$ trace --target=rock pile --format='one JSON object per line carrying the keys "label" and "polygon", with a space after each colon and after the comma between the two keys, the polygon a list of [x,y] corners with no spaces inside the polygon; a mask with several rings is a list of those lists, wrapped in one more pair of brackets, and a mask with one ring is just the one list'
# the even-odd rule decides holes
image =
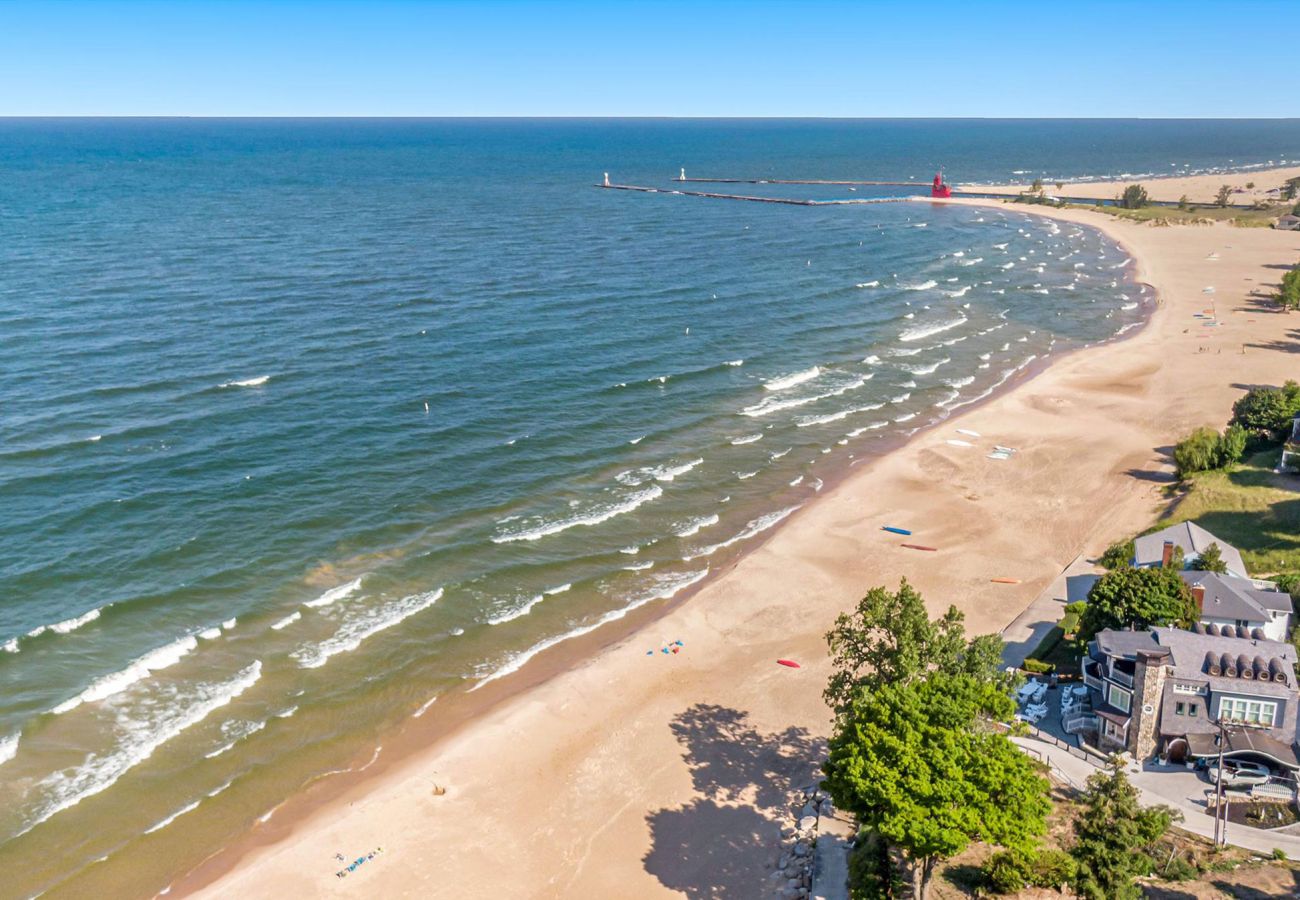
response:
{"label": "rock pile", "polygon": [[792,823],[781,827],[781,842],[776,859],[768,864],[773,870],[769,877],[774,895],[785,900],[805,900],[809,897],[814,873],[815,848],[820,818],[832,814],[831,799],[814,784],[801,788],[791,805]]}

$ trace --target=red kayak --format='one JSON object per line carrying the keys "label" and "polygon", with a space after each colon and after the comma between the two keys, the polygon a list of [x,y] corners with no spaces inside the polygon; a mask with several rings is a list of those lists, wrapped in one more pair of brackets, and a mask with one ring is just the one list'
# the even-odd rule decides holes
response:
{"label": "red kayak", "polygon": [[801,668],[800,664],[792,660],[786,659],[778,659],[777,662],[778,664],[792,668]]}
{"label": "red kayak", "polygon": [[902,547],[916,550],[932,552],[937,552],[937,548],[929,546],[907,543],[902,543]]}

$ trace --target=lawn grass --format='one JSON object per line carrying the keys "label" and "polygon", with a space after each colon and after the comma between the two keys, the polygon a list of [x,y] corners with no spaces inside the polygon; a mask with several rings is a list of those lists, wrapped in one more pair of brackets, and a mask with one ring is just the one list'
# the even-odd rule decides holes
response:
{"label": "lawn grass", "polygon": [[1075,635],[1082,609],[1071,609],[1067,607],[1065,614],[1027,658],[1052,665],[1056,674],[1076,671],[1078,667],[1079,651],[1072,641],[1066,640],[1066,635]]}
{"label": "lawn grass", "polygon": [[1263,577],[1284,572],[1300,571],[1300,476],[1276,474],[1273,470],[1279,459],[1279,450],[1275,448],[1253,454],[1226,470],[1198,473],[1191,477],[1189,486],[1160,527],[1191,520],[1239,549],[1251,575]]}
{"label": "lawn grass", "polygon": [[1270,227],[1277,218],[1289,211],[1289,206],[1278,206],[1261,209],[1222,208],[1215,206],[1190,206],[1185,210],[1174,207],[1152,206],[1129,210],[1111,206],[1098,207],[1081,205],[1080,208],[1090,209],[1124,219],[1155,224],[1168,224],[1195,225],[1210,224],[1217,221],[1227,221],[1237,227]]}

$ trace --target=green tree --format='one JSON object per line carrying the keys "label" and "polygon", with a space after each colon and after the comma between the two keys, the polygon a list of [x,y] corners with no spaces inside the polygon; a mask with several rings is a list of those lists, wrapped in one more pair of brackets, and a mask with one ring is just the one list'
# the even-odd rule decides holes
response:
{"label": "green tree", "polygon": [[984,635],[967,642],[963,614],[953,606],[932,622],[921,595],[903,578],[896,593],[879,586],[869,591],[851,613],[841,614],[826,637],[832,658],[833,672],[823,696],[829,706],[839,714],[847,710],[857,693],[871,694],[883,684],[906,682],[932,671],[967,674],[1008,689],[1011,683],[1001,664],[1002,640],[995,635]]}
{"label": "green tree", "polygon": [[1115,760],[1108,771],[1101,771],[1089,777],[1080,815],[1073,824],[1075,843],[1070,852],[1078,865],[1075,886],[1079,896],[1091,900],[1136,900],[1143,895],[1133,879],[1151,873],[1152,859],[1145,851],[1163,836],[1173,822],[1181,819],[1181,815],[1170,807],[1158,806],[1144,809],[1139,805],[1137,791],[1127,779],[1120,762]]}
{"label": "green tree", "polygon": [[1014,701],[998,687],[966,675],[931,674],[923,679],[883,685],[870,695],[858,694],[831,736],[824,785],[837,805],[856,815],[860,823],[900,851],[912,870],[913,898],[925,900],[936,864],[963,851],[973,840],[1027,850],[1046,829],[1048,782],[1036,772],[1035,764],[990,723],[1009,721],[1015,710]]}
{"label": "green tree", "polygon": [[1221,549],[1217,543],[1211,543],[1193,563],[1193,568],[1203,571],[1207,571],[1221,574],[1227,572],[1227,567],[1222,557]]}
{"label": "green tree", "polygon": [[1081,642],[1087,643],[1100,631],[1109,628],[1145,628],[1156,625],[1189,625],[1196,619],[1197,611],[1192,595],[1176,569],[1159,567],[1143,568],[1125,567],[1108,572],[1099,579],[1089,592],[1086,606],[1077,631]]}
{"label": "green tree", "polygon": [[1218,207],[1228,207],[1233,191],[1230,185],[1224,184],[1219,189],[1216,195],[1215,202]]}
{"label": "green tree", "polygon": [[1216,450],[1216,465],[1220,468],[1225,468],[1239,461],[1245,452],[1248,440],[1248,432],[1240,426],[1235,424],[1230,424],[1219,438]]}
{"label": "green tree", "polygon": [[1135,540],[1118,541],[1109,546],[1100,558],[1099,562],[1105,568],[1109,570],[1130,566],[1135,554]]}
{"label": "green tree", "polygon": [[1283,185],[1281,194],[1282,199],[1290,201],[1295,199],[1300,188],[1300,176],[1286,180]]}
{"label": "green tree", "polygon": [[1286,310],[1300,309],[1300,265],[1283,274],[1278,292],[1274,297],[1279,306]]}
{"label": "green tree", "polygon": [[1264,387],[1251,389],[1234,403],[1232,422],[1250,431],[1260,433],[1272,439],[1276,439],[1291,429],[1291,422],[1300,412],[1300,384],[1294,381],[1287,381],[1281,389]]}
{"label": "green tree", "polygon": [[1187,210],[1190,205],[1189,197],[1185,194],[1180,197],[1178,204],[1178,208],[1181,210]]}
{"label": "green tree", "polygon": [[1246,183],[1245,188],[1248,190],[1253,190],[1256,184],[1252,181]]}
{"label": "green tree", "polygon": [[1203,427],[1197,429],[1176,444],[1173,453],[1177,477],[1181,480],[1194,473],[1213,469],[1217,467],[1219,440],[1219,434],[1212,428]]}
{"label": "green tree", "polygon": [[1032,183],[1030,188],[1031,192],[1041,192],[1043,189],[1043,183],[1041,179],[1036,177]]}
{"label": "green tree", "polygon": [[1125,209],[1138,209],[1148,205],[1149,199],[1146,189],[1141,184],[1131,184],[1125,188],[1119,199],[1119,205]]}

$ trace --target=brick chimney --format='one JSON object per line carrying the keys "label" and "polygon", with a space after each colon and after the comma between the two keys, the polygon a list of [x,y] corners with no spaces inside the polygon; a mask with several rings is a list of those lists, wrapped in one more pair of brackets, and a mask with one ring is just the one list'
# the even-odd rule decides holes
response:
{"label": "brick chimney", "polygon": [[1170,566],[1173,556],[1174,545],[1172,541],[1166,541],[1163,543],[1162,558],[1161,566],[1166,568]]}
{"label": "brick chimney", "polygon": [[1199,613],[1204,614],[1205,596],[1205,590],[1204,586],[1199,585],[1191,588],[1191,593],[1195,601]]}

